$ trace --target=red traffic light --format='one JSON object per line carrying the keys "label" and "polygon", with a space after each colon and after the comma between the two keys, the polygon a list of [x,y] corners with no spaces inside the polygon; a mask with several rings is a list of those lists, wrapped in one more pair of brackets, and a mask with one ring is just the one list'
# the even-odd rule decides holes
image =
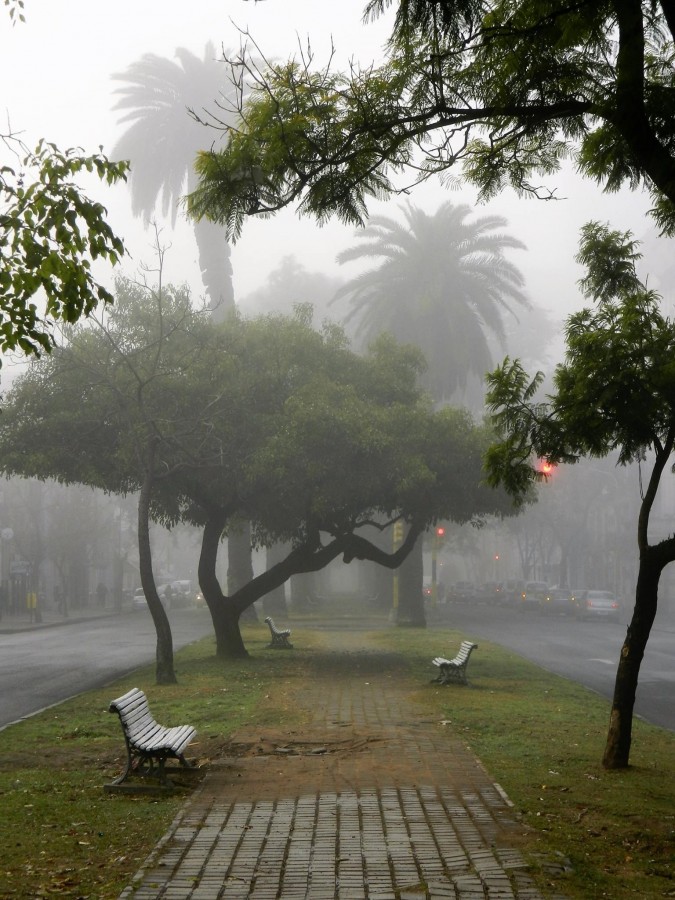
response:
{"label": "red traffic light", "polygon": [[445,535],[445,529],[443,526],[439,526],[436,528],[436,532],[437,536],[441,537]]}
{"label": "red traffic light", "polygon": [[556,466],[548,460],[545,459],[540,461],[539,466],[539,472],[544,475],[547,476],[551,475],[554,470],[555,470]]}

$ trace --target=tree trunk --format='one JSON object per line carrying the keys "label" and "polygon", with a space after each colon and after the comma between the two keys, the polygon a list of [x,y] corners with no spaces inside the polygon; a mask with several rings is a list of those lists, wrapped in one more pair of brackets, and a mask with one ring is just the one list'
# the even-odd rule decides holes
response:
{"label": "tree trunk", "polygon": [[231,602],[229,597],[224,596],[217,578],[217,555],[226,518],[215,516],[207,521],[204,530],[198,568],[198,580],[211,615],[216,641],[216,655],[221,658],[246,658],[248,654],[242,640],[239,624],[239,612]]}
{"label": "tree trunk", "polygon": [[[153,478],[151,460],[140,491],[138,507],[138,526],[139,560],[141,583],[156,631],[156,684],[173,684],[177,682],[174,668],[172,634],[168,618],[158,595],[153,575],[149,523],[149,509]],[[150,455],[155,456],[152,449]]]}
{"label": "tree trunk", "polygon": [[424,535],[420,534],[413,549],[398,570],[399,580],[399,593],[397,619],[396,625],[407,627],[426,627],[426,620],[424,606],[423,581],[423,547]]}
{"label": "tree trunk", "polygon": [[[286,599],[285,585],[281,585],[263,596],[263,611],[266,616],[287,618],[288,614]],[[276,543],[266,548],[266,563],[267,569],[286,558],[290,549],[288,544]]]}
{"label": "tree trunk", "polygon": [[306,613],[311,609],[313,601],[314,579],[313,573],[302,573],[293,576],[290,581],[291,585],[291,606],[294,613]]}
{"label": "tree trunk", "polygon": [[[252,553],[250,523],[244,522],[236,525],[228,534],[228,560],[227,585],[228,595],[232,596],[253,579]],[[243,613],[243,620],[252,623],[257,623],[258,619],[255,607],[251,604]]]}
{"label": "tree trunk", "polygon": [[628,768],[632,736],[633,712],[640,668],[657,609],[659,580],[663,566],[655,551],[659,548],[649,547],[641,554],[636,592],[636,601],[632,617],[621,652],[616,678],[608,735],[602,762],[606,769]]}
{"label": "tree trunk", "polygon": [[[197,244],[200,270],[203,284],[209,299],[209,306],[213,323],[222,323],[235,309],[233,278],[233,270],[231,262],[231,248],[226,239],[224,227],[203,218],[193,223],[194,232]],[[196,173],[190,172],[188,180],[188,194],[196,189],[197,183]]]}

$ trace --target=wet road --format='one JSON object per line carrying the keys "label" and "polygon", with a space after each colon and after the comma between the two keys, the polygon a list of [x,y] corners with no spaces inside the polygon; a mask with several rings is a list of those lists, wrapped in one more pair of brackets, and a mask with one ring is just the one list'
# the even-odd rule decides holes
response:
{"label": "wet road", "polygon": [[[138,667],[153,662],[155,655],[155,631],[149,612],[143,610],[65,624],[58,627],[44,627],[0,635],[0,728],[88,689],[105,684]],[[206,609],[193,610],[173,610],[170,614],[175,649],[213,632],[211,620]]]}
{"label": "wet road", "polygon": [[[572,617],[550,617],[530,612],[522,613],[509,608],[466,604],[451,604],[443,611],[443,624],[461,629],[469,638],[490,640],[516,652],[546,669],[581,683],[608,698],[612,697],[619,656],[626,632],[626,622],[592,621],[578,621]],[[636,714],[648,721],[675,731],[675,623],[662,616],[655,621],[641,669],[635,708]],[[438,648],[441,655],[447,651]]]}

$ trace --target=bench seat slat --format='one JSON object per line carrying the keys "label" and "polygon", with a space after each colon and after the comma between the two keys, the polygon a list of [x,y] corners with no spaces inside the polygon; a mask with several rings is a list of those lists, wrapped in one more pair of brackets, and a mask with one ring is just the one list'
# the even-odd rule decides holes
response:
{"label": "bench seat slat", "polygon": [[142,760],[149,760],[151,765],[149,772],[153,773],[152,761],[157,760],[159,764],[156,770],[162,783],[166,783],[164,772],[164,762],[167,758],[174,757],[180,761],[183,766],[189,766],[184,757],[183,753],[196,734],[196,729],[189,725],[166,727],[156,722],[150,712],[147,698],[143,691],[135,688],[110,703],[108,711],[118,713],[127,744],[128,761],[126,772],[115,782],[119,784],[134,770],[134,758],[140,766]]}
{"label": "bench seat slat", "polygon": [[291,629],[279,629],[275,624],[271,616],[266,616],[265,621],[270,629],[271,637],[271,642],[268,646],[272,648],[286,648],[291,649],[292,645],[289,640]]}
{"label": "bench seat slat", "polygon": [[450,660],[440,656],[433,659],[431,663],[440,669],[440,674],[434,681],[441,684],[458,683],[467,684],[466,670],[471,653],[478,645],[470,641],[463,641],[460,646],[460,650],[454,658]]}

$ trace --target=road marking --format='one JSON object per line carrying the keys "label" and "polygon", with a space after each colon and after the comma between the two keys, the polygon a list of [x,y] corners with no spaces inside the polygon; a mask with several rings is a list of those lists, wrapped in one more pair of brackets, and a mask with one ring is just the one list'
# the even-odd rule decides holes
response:
{"label": "road marking", "polygon": [[588,660],[590,661],[588,662],[596,662],[608,665],[614,665],[616,661],[615,660],[605,659],[596,658],[592,658]]}

